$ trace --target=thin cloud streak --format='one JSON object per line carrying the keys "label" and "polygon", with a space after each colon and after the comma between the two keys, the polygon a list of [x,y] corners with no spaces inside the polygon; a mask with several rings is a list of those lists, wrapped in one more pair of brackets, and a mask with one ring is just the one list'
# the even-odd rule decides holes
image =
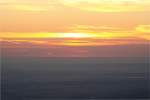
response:
{"label": "thin cloud streak", "polygon": [[[17,10],[28,11],[47,11],[51,9],[50,6],[53,6],[55,8],[61,7],[64,8],[66,7],[78,9],[87,12],[133,12],[150,11],[150,6],[149,8],[150,1],[148,0],[36,0],[36,2],[33,0],[26,1],[22,0],[2,0],[0,3],[1,4],[0,6],[5,6],[0,8],[3,8],[11,10],[13,9],[17,11]],[[30,8],[29,6],[30,4]]]}
{"label": "thin cloud streak", "polygon": [[149,3],[150,5],[150,1],[146,0],[77,0],[73,1],[69,0],[59,0],[59,2],[63,4],[65,6],[76,8],[84,11],[95,12],[131,12],[146,11],[150,11],[149,8],[150,10]]}

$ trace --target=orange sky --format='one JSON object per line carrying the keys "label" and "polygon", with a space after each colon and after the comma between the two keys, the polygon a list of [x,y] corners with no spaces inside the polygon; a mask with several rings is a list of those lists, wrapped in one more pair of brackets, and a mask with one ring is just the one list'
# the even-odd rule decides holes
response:
{"label": "orange sky", "polygon": [[83,38],[83,37],[87,38],[87,37],[103,39],[131,38],[137,38],[135,39],[141,38],[146,40],[150,40],[150,24],[149,20],[150,14],[150,0],[1,0],[0,3],[0,36],[3,38],[64,38],[79,37]]}
{"label": "orange sky", "polygon": [[7,56],[24,56],[59,57],[148,57],[148,49],[150,37],[150,0],[0,0],[0,37],[2,41],[2,49],[3,55]]}

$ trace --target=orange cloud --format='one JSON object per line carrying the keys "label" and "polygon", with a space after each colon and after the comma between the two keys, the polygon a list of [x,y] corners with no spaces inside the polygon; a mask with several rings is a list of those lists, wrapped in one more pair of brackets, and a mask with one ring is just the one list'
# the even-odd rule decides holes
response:
{"label": "orange cloud", "polygon": [[64,38],[60,39],[54,38],[53,39],[43,38],[38,39],[34,38],[31,39],[27,38],[15,38],[11,39],[9,38],[7,39],[3,39],[1,42],[3,43],[3,47],[7,47],[10,45],[6,45],[9,43],[14,44],[12,46],[14,45],[18,47],[23,46],[22,44],[25,44],[31,46],[29,45],[42,46],[40,47],[45,46],[100,46],[115,45],[119,45],[136,44],[147,44],[148,42],[147,40],[136,38],[126,38],[118,39],[120,38],[108,39],[103,39],[87,38],[77,38],[79,39],[74,38],[70,39],[71,38]]}

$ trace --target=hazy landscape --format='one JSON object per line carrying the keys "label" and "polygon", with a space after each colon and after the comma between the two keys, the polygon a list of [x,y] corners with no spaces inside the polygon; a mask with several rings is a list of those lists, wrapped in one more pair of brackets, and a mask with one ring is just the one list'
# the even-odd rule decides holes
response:
{"label": "hazy landscape", "polygon": [[143,58],[115,58],[117,59],[111,58],[41,58],[26,58],[12,59],[3,57],[2,62],[2,77],[2,100],[38,100],[61,99],[115,99],[119,98],[122,99],[126,98],[130,99],[135,98],[133,99],[140,98],[149,98],[149,91],[148,86],[149,88],[148,77],[148,60]]}

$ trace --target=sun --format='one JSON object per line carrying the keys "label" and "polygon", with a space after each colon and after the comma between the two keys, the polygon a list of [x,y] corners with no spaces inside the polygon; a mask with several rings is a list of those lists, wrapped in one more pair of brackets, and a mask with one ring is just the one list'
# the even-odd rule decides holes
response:
{"label": "sun", "polygon": [[64,33],[63,36],[65,38],[88,38],[93,37],[93,35],[86,33]]}

